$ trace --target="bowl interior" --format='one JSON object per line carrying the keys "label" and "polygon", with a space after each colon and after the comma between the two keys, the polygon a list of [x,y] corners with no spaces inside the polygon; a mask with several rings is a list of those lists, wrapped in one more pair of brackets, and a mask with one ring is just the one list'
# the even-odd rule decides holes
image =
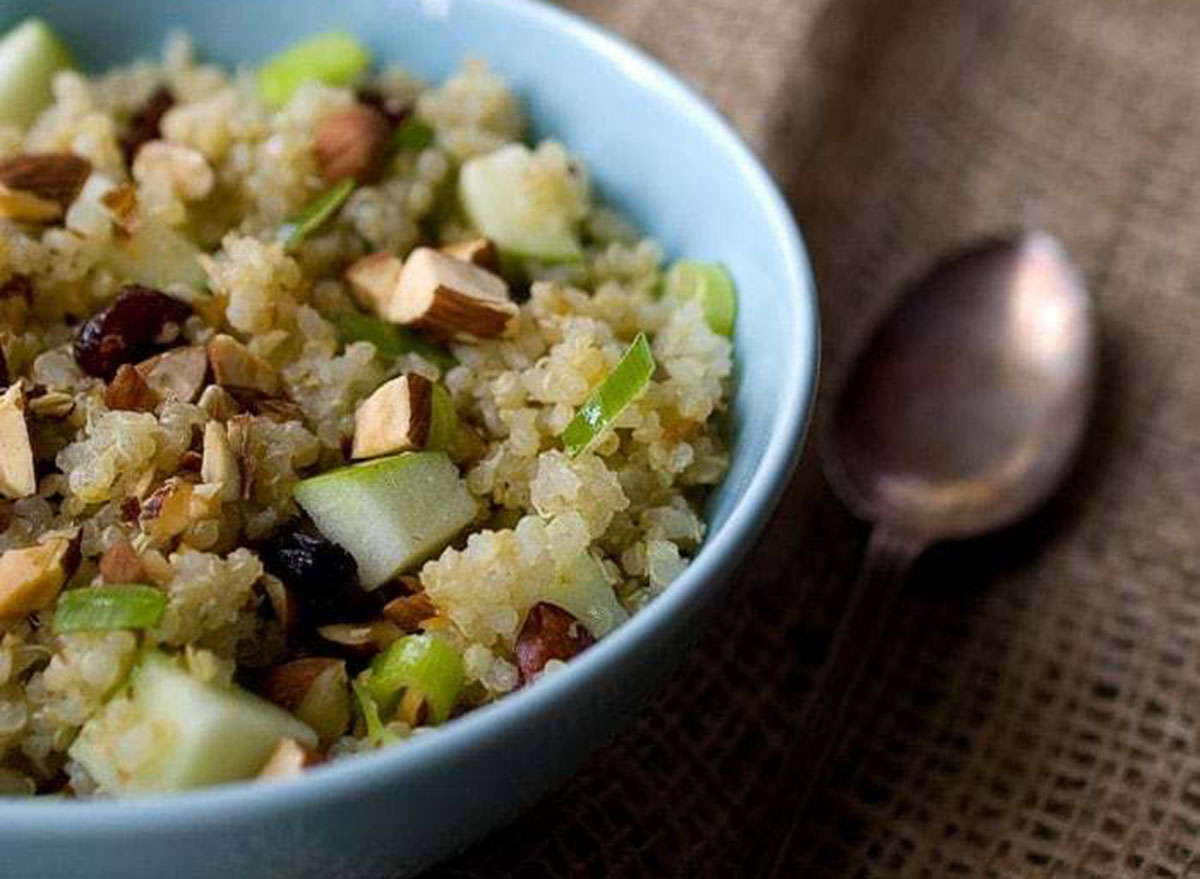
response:
{"label": "bowl interior", "polygon": [[[30,13],[45,17],[74,49],[83,66],[92,71],[156,52],[171,28],[189,30],[202,57],[228,65],[250,64],[302,36],[330,28],[347,29],[366,41],[377,60],[401,63],[424,78],[437,79],[450,74],[464,57],[481,56],[510,79],[531,115],[537,132],[558,138],[585,160],[602,195],[663,244],[668,255],[720,260],[727,265],[740,290],[736,340],[737,373],[730,425],[733,448],[731,473],[710,501],[710,534],[701,555],[663,597],[578,662],[597,671],[614,652],[631,649],[647,631],[709,588],[747,544],[783,488],[801,443],[816,376],[817,324],[807,263],[788,210],[755,160],[717,116],[655,63],[571,16],[524,0],[295,0],[243,0],[235,5],[206,0],[0,0],[0,31]],[[538,695],[539,686],[494,707],[497,716]],[[554,687],[573,687],[570,672]],[[434,739],[454,736],[457,722]],[[397,751],[418,750],[424,742]]]}

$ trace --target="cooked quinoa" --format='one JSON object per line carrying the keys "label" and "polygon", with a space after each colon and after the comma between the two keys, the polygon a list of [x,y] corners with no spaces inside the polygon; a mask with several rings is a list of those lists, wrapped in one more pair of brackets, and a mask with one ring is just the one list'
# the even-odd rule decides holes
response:
{"label": "cooked quinoa", "polygon": [[[663,251],[596,197],[582,159],[554,140],[532,141],[521,106],[501,74],[472,59],[444,82],[431,85],[396,67],[361,75],[349,86],[306,81],[278,108],[265,101],[254,69],[231,72],[197,61],[188,38],[175,35],[158,62],[141,61],[93,78],[67,69],[53,78],[53,102],[26,127],[0,125],[0,162],[29,155],[70,154],[87,162],[87,175],[54,220],[5,215],[0,191],[0,386],[23,417],[35,470],[31,491],[20,490],[20,465],[0,465],[0,553],[59,545],[59,580],[22,599],[0,556],[0,793],[112,794],[206,783],[203,773],[146,783],[150,766],[178,735],[144,712],[135,671],[150,652],[202,687],[263,695],[317,730],[296,766],[398,741],[443,719],[433,695],[409,692],[396,704],[363,704],[382,677],[377,657],[404,637],[432,638],[461,670],[450,715],[493,700],[558,667],[669,586],[704,540],[703,499],[728,469],[721,424],[730,392],[731,341],[713,329],[699,300],[665,296]],[[471,299],[501,330],[432,331],[418,320],[406,329],[420,342],[401,355],[346,335],[341,318],[368,313],[386,327],[397,323],[350,279],[372,253],[399,272],[414,252],[482,238],[461,202],[459,180],[465,162],[528,143],[523,197],[564,219],[581,248],[571,260],[512,259],[501,243],[499,264],[444,257],[480,282],[507,284],[507,297]],[[469,502],[468,524],[370,591],[357,582],[364,570],[321,527],[298,485],[347,465],[364,438],[367,400],[386,391],[406,401],[410,442],[389,449],[447,456]],[[328,219],[299,240],[284,241],[280,231],[333,183],[323,125],[357,113],[360,123],[423,133],[380,157]],[[132,289],[186,304],[179,320],[97,365],[81,357],[81,337]],[[653,377],[584,450],[569,454],[562,434],[641,333],[651,343]],[[65,599],[78,591],[131,583],[156,590],[166,599],[153,624],[75,629],[60,625]],[[426,452],[416,422],[430,392],[451,409],[442,452]],[[554,595],[582,566],[608,597],[556,606]],[[172,352],[185,388],[176,393],[143,364]],[[265,774],[289,774],[281,745]],[[394,431],[396,413],[384,406],[381,424]]]}

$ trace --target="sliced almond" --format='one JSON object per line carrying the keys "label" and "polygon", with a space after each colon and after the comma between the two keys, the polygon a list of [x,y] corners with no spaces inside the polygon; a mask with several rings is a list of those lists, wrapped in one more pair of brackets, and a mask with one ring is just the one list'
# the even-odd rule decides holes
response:
{"label": "sliced almond", "polygon": [[485,237],[481,237],[470,240],[445,245],[440,248],[441,252],[450,257],[464,261],[494,272],[498,266],[498,251],[493,241]]}
{"label": "sliced almond", "polygon": [[234,454],[225,426],[216,421],[209,421],[205,426],[203,442],[203,458],[201,468],[201,477],[205,483],[219,486],[219,496],[222,501],[235,501],[241,496],[241,473],[237,458]]}
{"label": "sliced almond", "polygon": [[509,299],[507,283],[497,275],[429,248],[422,247],[413,251],[404,263],[397,287],[383,314],[389,321],[422,329],[438,337],[465,341],[502,335],[518,313],[518,306]]}
{"label": "sliced almond", "polygon": [[88,160],[71,153],[23,153],[0,161],[0,184],[12,191],[21,192],[57,204],[63,211],[75,200],[91,172],[92,166]]}
{"label": "sliced almond", "polygon": [[392,127],[381,112],[364,104],[356,104],[324,118],[317,127],[314,140],[314,150],[323,176],[329,183],[351,178],[366,183],[374,178],[387,155]]}
{"label": "sliced almond", "polygon": [[259,779],[280,779],[298,776],[306,769],[324,762],[324,758],[319,753],[308,748],[291,738],[281,738],[258,775]]}
{"label": "sliced almond", "polygon": [[31,496],[36,492],[37,484],[32,447],[25,415],[26,403],[22,382],[17,382],[9,387],[0,397],[0,495],[13,500]]}
{"label": "sliced almond", "polygon": [[143,582],[147,575],[138,554],[128,541],[117,541],[104,553],[99,562],[99,572],[104,582],[122,584]]}
{"label": "sliced almond", "polygon": [[429,379],[416,373],[407,373],[385,383],[360,404],[355,414],[355,430],[351,458],[362,459],[424,447],[428,437],[432,418],[432,398],[433,386]]}
{"label": "sliced almond", "polygon": [[190,403],[196,400],[204,383],[208,369],[208,354],[204,346],[195,345],[174,348],[138,363],[136,369],[148,385],[164,398],[173,398],[184,403]]}
{"label": "sliced almond", "polygon": [[301,616],[299,603],[294,595],[279,578],[266,574],[259,581],[266,593],[276,619],[279,623],[285,635],[290,638],[297,632],[301,621]]}
{"label": "sliced almond", "polygon": [[55,222],[63,216],[65,210],[57,202],[19,191],[13,190],[0,186],[0,219],[23,224],[47,224]]}
{"label": "sliced almond", "polygon": [[50,606],[79,563],[79,543],[77,538],[53,537],[35,546],[7,551],[0,555],[0,621],[13,621]]}
{"label": "sliced almond", "polygon": [[361,306],[377,314],[383,314],[395,293],[398,286],[403,264],[399,258],[390,252],[377,252],[362,257],[348,267],[344,275],[350,285],[353,296]]}
{"label": "sliced almond", "polygon": [[190,202],[206,198],[212,191],[215,181],[215,175],[205,156],[198,151],[182,144],[158,140],[153,140],[142,145],[138,150],[131,169],[134,178],[141,186],[171,193],[183,201]]}
{"label": "sliced almond", "polygon": [[148,412],[153,411],[160,401],[160,396],[145,380],[137,369],[129,364],[122,364],[105,390],[105,402],[109,409]]}
{"label": "sliced almond", "polygon": [[216,382],[221,386],[254,390],[270,396],[276,395],[280,389],[280,380],[274,369],[264,360],[251,352],[245,345],[228,335],[220,334],[213,337],[207,344],[208,357]]}
{"label": "sliced almond", "polygon": [[425,621],[437,615],[437,609],[423,591],[412,595],[400,596],[390,601],[383,607],[382,612],[385,617],[398,625],[404,632],[409,633],[417,631]]}
{"label": "sliced almond", "polygon": [[263,694],[269,699],[292,713],[316,732],[324,745],[338,739],[349,725],[351,713],[348,675],[344,661],[335,658],[311,657],[289,662],[274,669],[264,681]]}

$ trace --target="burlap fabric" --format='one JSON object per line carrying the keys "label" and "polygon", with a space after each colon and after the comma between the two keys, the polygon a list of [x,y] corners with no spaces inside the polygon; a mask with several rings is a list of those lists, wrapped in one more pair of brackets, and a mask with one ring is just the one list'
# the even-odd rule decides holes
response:
{"label": "burlap fabric", "polygon": [[[828,370],[843,362],[847,333],[945,246],[1009,226],[1043,226],[1064,239],[1098,298],[1104,326],[1104,392],[1086,458],[1061,501],[1012,535],[935,552],[917,572],[839,752],[836,773],[791,859],[795,877],[1178,877],[1200,875],[1200,356],[1200,186],[1200,3],[1181,0],[574,0],[575,8],[630,36],[691,80],[737,123],[785,187],[809,241],[821,293]],[[779,761],[781,743],[820,658],[860,552],[864,533],[828,495],[810,450],[791,491],[713,630],[666,694],[568,787],[513,826],[433,874],[439,877],[738,877],[748,816]]]}

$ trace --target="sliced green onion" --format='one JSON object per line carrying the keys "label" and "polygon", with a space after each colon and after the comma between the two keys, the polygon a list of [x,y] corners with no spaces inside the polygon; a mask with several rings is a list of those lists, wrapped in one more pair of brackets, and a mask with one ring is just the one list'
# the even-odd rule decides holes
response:
{"label": "sliced green onion", "polygon": [[353,36],[342,32],[330,32],[317,35],[288,47],[267,60],[258,72],[258,84],[261,97],[270,105],[277,108],[285,105],[304,82],[315,80],[336,86],[346,86],[358,79],[371,63],[369,53]]}
{"label": "sliced green onion", "polygon": [[649,344],[644,334],[640,332],[614,369],[592,393],[567,426],[563,434],[564,447],[570,457],[574,457],[593,446],[603,433],[618,417],[647,387],[656,368]]}
{"label": "sliced green onion", "polygon": [[452,449],[458,430],[458,416],[449,393],[441,384],[435,384],[432,391],[430,428],[424,449],[431,451],[448,451]]}
{"label": "sliced green onion", "polygon": [[332,217],[342,206],[355,188],[355,180],[347,179],[336,184],[307,203],[296,217],[282,225],[279,230],[278,239],[290,251],[296,249],[306,237],[315,231]]}
{"label": "sliced green onion", "polygon": [[398,740],[397,736],[385,726],[380,716],[379,708],[370,691],[370,672],[364,672],[350,683],[366,727],[368,741],[376,747],[391,744]]}
{"label": "sliced green onion", "polygon": [[411,150],[415,151],[427,148],[435,142],[435,132],[429,125],[414,118],[408,118],[398,126],[393,137],[393,147],[397,150]]}
{"label": "sliced green onion", "polygon": [[66,592],[60,596],[54,613],[54,629],[59,632],[119,629],[142,629],[151,627],[158,623],[166,608],[166,595],[161,591],[149,586],[134,584],[124,584],[78,589]]}
{"label": "sliced green onion", "polygon": [[358,341],[372,342],[380,356],[387,360],[393,360],[409,353],[415,353],[437,366],[444,372],[457,364],[457,360],[448,350],[425,339],[413,331],[362,313],[349,311],[335,314],[331,318],[337,328],[339,337],[343,345]]}
{"label": "sliced green onion", "polygon": [[679,259],[667,272],[664,283],[664,290],[667,295],[681,302],[691,299],[699,300],[707,323],[714,332],[726,336],[732,336],[736,315],[736,291],[730,276],[720,264]]}
{"label": "sliced green onion", "polygon": [[414,691],[425,698],[431,723],[440,724],[446,720],[455,706],[465,682],[465,671],[462,659],[456,651],[445,642],[431,635],[410,635],[396,641],[372,661],[367,686],[371,695],[378,705],[393,706],[403,691]]}

